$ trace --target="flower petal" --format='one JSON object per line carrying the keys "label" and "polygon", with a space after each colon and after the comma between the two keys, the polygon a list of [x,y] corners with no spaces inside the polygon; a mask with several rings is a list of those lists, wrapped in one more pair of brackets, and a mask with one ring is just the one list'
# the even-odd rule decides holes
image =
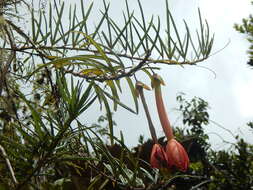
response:
{"label": "flower petal", "polygon": [[181,170],[182,171],[186,171],[189,165],[189,159],[188,155],[185,150],[183,146],[177,141],[174,139],[170,139],[172,140],[168,141],[166,148],[166,152],[169,164],[169,165],[174,166]]}
{"label": "flower petal", "polygon": [[160,169],[161,168],[168,168],[168,160],[165,152],[163,148],[160,144],[154,144],[152,150],[150,160],[151,167]]}

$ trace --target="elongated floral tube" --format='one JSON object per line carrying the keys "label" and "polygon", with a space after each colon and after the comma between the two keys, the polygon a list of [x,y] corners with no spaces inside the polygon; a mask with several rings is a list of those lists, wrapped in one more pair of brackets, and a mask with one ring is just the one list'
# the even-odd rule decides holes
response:
{"label": "elongated floral tube", "polygon": [[143,107],[145,111],[146,117],[148,121],[149,128],[151,135],[152,138],[155,144],[158,144],[158,142],[154,126],[152,122],[150,114],[148,108],[144,95],[143,88],[148,89],[143,83],[139,82],[137,82],[136,85],[136,89],[138,92],[138,93],[140,96],[143,106]]}
{"label": "elongated floral tube", "polygon": [[163,100],[161,89],[161,84],[164,84],[162,79],[161,78],[161,77],[156,74],[154,74],[153,77],[152,86],[155,90],[155,94],[156,104],[160,121],[161,124],[164,132],[168,140],[168,141],[174,138],[173,131],[167,115]]}

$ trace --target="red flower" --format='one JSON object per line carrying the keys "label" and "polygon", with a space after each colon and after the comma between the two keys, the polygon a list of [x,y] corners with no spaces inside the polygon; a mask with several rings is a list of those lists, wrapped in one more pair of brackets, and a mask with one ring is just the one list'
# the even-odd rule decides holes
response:
{"label": "red flower", "polygon": [[188,169],[189,163],[189,159],[187,154],[184,148],[179,142],[174,139],[172,139],[168,141],[166,148],[166,153],[169,165],[171,166],[175,166],[176,167],[182,171],[186,171]]}
{"label": "red flower", "polygon": [[161,168],[168,168],[168,162],[169,164],[167,156],[163,148],[160,144],[154,144],[152,149],[150,161],[151,165],[151,167],[160,169]]}

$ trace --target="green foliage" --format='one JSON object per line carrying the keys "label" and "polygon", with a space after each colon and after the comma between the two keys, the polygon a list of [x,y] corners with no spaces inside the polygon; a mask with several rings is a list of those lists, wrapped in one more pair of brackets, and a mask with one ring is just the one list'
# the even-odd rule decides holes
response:
{"label": "green foliage", "polygon": [[209,189],[230,189],[234,190],[239,189],[251,189],[253,185],[252,180],[253,169],[253,164],[252,160],[253,156],[253,145],[249,144],[242,139],[238,139],[237,143],[235,145],[235,150],[230,152],[224,151],[212,152],[211,158],[211,162],[214,169],[211,174],[210,173],[212,181],[209,186]]}
{"label": "green foliage", "polygon": [[205,134],[204,127],[205,126],[209,124],[208,103],[204,100],[200,98],[196,97],[188,101],[184,98],[183,94],[177,96],[177,101],[180,103],[179,110],[182,113],[183,119],[182,118],[183,124],[189,125],[188,126],[187,130],[186,128],[187,135],[191,137],[192,138],[196,138],[196,141],[198,145],[200,145],[199,150],[201,157],[200,159],[206,159],[206,153],[207,149],[211,146],[207,143],[208,138],[209,139],[208,135]]}
{"label": "green foliage", "polygon": [[[247,39],[250,44],[249,51],[248,49],[249,59],[248,64],[251,66],[253,66],[253,16],[251,15],[248,16],[250,17],[242,19],[242,24],[238,25],[240,24],[235,24],[234,28],[239,32],[245,34],[247,34]],[[251,1],[252,6],[253,5],[253,1]]]}
{"label": "green foliage", "polygon": [[183,117],[183,124],[187,124],[191,126],[193,126],[192,132],[198,134],[202,132],[201,130],[201,126],[203,125],[207,125],[209,122],[209,115],[207,111],[208,105],[208,103],[202,99],[200,98],[194,98],[189,102],[185,100],[182,95],[178,95],[180,96],[177,96],[177,100],[181,103],[180,104],[179,110],[182,111]]}

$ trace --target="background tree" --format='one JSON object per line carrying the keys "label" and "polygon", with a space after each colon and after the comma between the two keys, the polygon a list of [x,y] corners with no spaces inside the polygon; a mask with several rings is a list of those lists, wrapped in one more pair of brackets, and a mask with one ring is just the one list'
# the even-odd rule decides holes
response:
{"label": "background tree", "polygon": [[[236,30],[240,32],[240,33],[247,34],[247,40],[249,41],[250,45],[248,52],[249,56],[249,59],[248,64],[251,66],[253,66],[253,16],[251,15],[248,16],[250,17],[242,19],[242,24],[238,25],[240,24],[235,24],[235,26],[234,26]],[[252,6],[253,5],[253,1],[251,1]]]}

